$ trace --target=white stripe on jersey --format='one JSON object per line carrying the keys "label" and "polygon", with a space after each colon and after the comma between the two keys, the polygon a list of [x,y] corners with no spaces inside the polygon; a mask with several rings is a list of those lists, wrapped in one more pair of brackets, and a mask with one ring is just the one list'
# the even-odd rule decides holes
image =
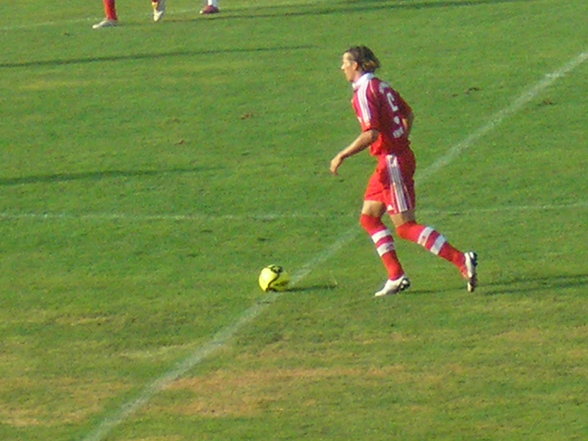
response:
{"label": "white stripe on jersey", "polygon": [[359,86],[356,92],[357,96],[357,101],[359,105],[361,114],[361,119],[364,124],[368,123],[371,119],[371,115],[368,102],[367,95],[367,89],[369,85],[369,81],[363,81]]}
{"label": "white stripe on jersey", "polygon": [[375,77],[373,73],[365,73],[355,82],[353,83],[353,87],[355,98],[360,108],[360,114],[358,117],[361,123],[370,123],[372,116],[369,108],[367,96],[367,90],[371,80]]}
{"label": "white stripe on jersey", "polygon": [[404,212],[409,210],[409,205],[407,200],[407,196],[404,191],[404,185],[401,173],[399,167],[397,157],[394,155],[388,155],[386,158],[388,169],[389,178],[391,182],[392,191],[394,192],[394,200],[396,201],[398,212]]}

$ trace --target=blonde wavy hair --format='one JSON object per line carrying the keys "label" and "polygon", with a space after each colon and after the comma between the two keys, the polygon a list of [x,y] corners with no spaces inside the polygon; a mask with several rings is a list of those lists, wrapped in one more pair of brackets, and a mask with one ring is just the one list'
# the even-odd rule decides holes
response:
{"label": "blonde wavy hair", "polygon": [[372,73],[376,71],[380,66],[380,62],[371,49],[365,46],[356,46],[348,49],[344,53],[349,53],[354,61],[357,62],[363,72],[368,72]]}

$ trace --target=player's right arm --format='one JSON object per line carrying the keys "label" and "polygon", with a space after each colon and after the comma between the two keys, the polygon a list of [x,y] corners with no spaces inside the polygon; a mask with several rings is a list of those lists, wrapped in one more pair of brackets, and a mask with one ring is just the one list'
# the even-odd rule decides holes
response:
{"label": "player's right arm", "polygon": [[369,130],[362,132],[349,146],[342,150],[331,160],[330,167],[330,171],[336,176],[338,169],[345,159],[358,153],[369,147],[372,143],[376,141],[380,132],[374,129],[369,129]]}

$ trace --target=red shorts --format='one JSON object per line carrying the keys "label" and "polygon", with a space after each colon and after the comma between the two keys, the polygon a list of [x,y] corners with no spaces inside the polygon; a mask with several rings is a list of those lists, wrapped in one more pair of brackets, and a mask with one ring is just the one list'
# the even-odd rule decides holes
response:
{"label": "red shorts", "polygon": [[415,157],[410,149],[400,155],[391,154],[379,156],[377,168],[370,178],[364,196],[364,200],[373,201],[378,201],[384,203],[389,214],[398,214],[415,208],[416,200],[414,186],[414,176],[416,165]]}

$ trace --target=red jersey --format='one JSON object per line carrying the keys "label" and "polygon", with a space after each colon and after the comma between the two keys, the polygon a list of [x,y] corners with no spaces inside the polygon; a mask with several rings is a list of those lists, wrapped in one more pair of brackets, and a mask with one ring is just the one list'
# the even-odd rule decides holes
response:
{"label": "red jersey", "polygon": [[371,73],[366,73],[353,84],[354,92],[352,104],[361,126],[362,131],[373,129],[379,131],[379,137],[370,147],[370,155],[377,156],[392,154],[399,155],[410,149],[410,144],[406,130],[402,122],[412,111],[410,107],[402,98],[399,93]]}

